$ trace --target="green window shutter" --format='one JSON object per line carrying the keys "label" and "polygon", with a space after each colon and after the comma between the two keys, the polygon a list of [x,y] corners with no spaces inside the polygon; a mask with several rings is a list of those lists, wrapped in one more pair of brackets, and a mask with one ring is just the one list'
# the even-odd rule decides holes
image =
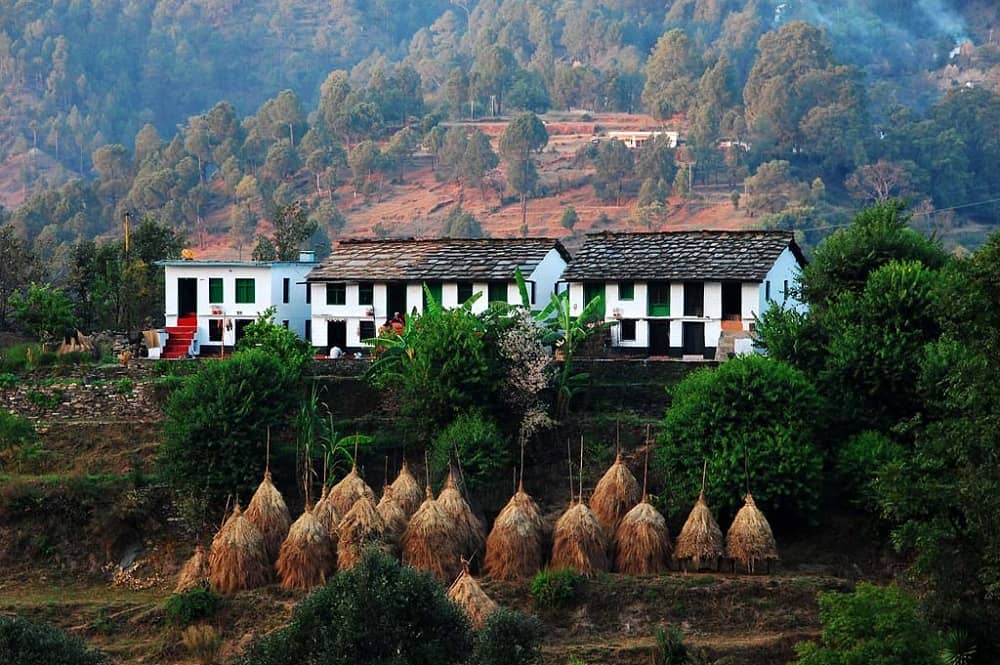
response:
{"label": "green window shutter", "polygon": [[224,302],[223,278],[209,278],[209,304],[220,304]]}
{"label": "green window shutter", "polygon": [[508,285],[504,282],[491,282],[488,286],[488,303],[499,302],[505,303],[508,302]]}
{"label": "green window shutter", "polygon": [[251,304],[255,303],[255,280],[251,278],[239,278],[235,280],[236,286],[236,303],[241,304]]}
{"label": "green window shutter", "polygon": [[634,300],[634,282],[628,281],[630,282],[619,282],[619,300],[624,301],[630,301]]}
{"label": "green window shutter", "polygon": [[647,311],[649,316],[670,316],[670,284],[667,282],[652,282],[647,286],[648,302]]}
{"label": "green window shutter", "polygon": [[584,283],[584,299],[583,306],[586,307],[595,297],[599,299],[596,312],[602,319],[605,314],[605,285],[602,283]]}

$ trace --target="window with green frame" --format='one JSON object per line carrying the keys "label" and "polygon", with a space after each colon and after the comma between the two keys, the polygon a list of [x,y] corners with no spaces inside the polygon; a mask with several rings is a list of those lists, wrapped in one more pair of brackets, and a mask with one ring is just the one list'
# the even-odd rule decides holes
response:
{"label": "window with green frame", "polygon": [[619,300],[624,301],[630,301],[634,300],[635,283],[631,281],[620,281],[618,285]]}
{"label": "window with green frame", "polygon": [[327,283],[326,288],[326,305],[346,305],[346,284],[342,283]]}
{"label": "window with green frame", "polygon": [[238,304],[251,304],[255,303],[255,279],[251,278],[236,278],[235,283],[236,296],[235,301]]}
{"label": "window with green frame", "polygon": [[490,282],[488,285],[488,303],[500,302],[504,303],[508,302],[508,284],[505,282]]}
{"label": "window with green frame", "polygon": [[224,295],[223,278],[209,278],[209,304],[220,304],[224,302]]}
{"label": "window with green frame", "polygon": [[670,316],[670,282],[650,282],[647,287],[647,312],[649,316]]}

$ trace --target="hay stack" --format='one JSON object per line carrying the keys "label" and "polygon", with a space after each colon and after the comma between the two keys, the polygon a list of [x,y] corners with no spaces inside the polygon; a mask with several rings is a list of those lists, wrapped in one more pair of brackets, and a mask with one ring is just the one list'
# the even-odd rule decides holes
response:
{"label": "hay stack", "polygon": [[716,561],[716,566],[723,553],[722,533],[707,504],[703,489],[696,503],[689,515],[677,539],[675,551],[675,557],[684,563],[685,569],[687,561],[693,561],[695,568],[700,568],[702,563]]}
{"label": "hay stack", "polygon": [[366,497],[374,504],[375,496],[372,490],[359,475],[355,464],[349,474],[331,488],[328,494],[327,498],[332,504],[338,515],[345,516],[360,498]]}
{"label": "hay stack", "polygon": [[459,531],[460,542],[465,558],[470,560],[484,548],[486,537],[485,528],[459,490],[452,468],[437,500],[441,507],[457,526]]}
{"label": "hay stack", "polygon": [[470,573],[467,564],[462,572],[448,590],[447,594],[449,599],[463,609],[469,618],[474,628],[481,629],[484,625],[487,619],[499,606],[486,594]]}
{"label": "hay stack", "polygon": [[395,498],[391,486],[386,486],[376,509],[385,526],[384,540],[387,545],[391,547],[394,553],[398,553],[401,540],[407,526],[407,517],[404,511]]}
{"label": "hay stack", "polygon": [[367,548],[371,546],[381,546],[385,531],[385,524],[376,509],[374,502],[366,496],[362,496],[346,514],[340,525],[337,558],[338,571],[352,568],[361,561]]}
{"label": "hay stack", "polygon": [[770,561],[778,559],[777,546],[770,526],[762,511],[757,508],[751,494],[745,496],[745,504],[737,513],[726,535],[726,556],[734,562],[742,563],[750,573],[754,572],[755,562],[766,561],[770,573]]}
{"label": "hay stack", "polygon": [[423,501],[424,494],[416,480],[409,470],[405,458],[398,475],[391,485],[393,497],[402,509],[407,519],[411,518]]}
{"label": "hay stack", "polygon": [[174,592],[181,593],[196,587],[208,579],[209,574],[208,559],[204,547],[201,544],[197,545],[194,553],[186,562],[179,573],[177,583]]}
{"label": "hay stack", "polygon": [[626,514],[619,525],[614,538],[614,567],[617,572],[632,575],[650,575],[659,574],[669,570],[669,560],[671,548],[666,520],[647,500],[645,495],[641,502]]}
{"label": "hay stack", "polygon": [[238,503],[232,514],[214,538],[210,549],[209,560],[210,581],[213,589],[221,594],[228,594],[261,586],[269,579],[269,564],[262,533],[242,512]]}
{"label": "hay stack", "polygon": [[264,478],[248,504],[245,515],[260,531],[264,539],[265,547],[269,563],[275,561],[279,553],[281,546],[287,535],[291,521],[290,514],[281,494],[273,484],[270,471],[266,471]]}
{"label": "hay stack", "polygon": [[497,517],[487,540],[484,567],[485,571],[494,578],[508,580],[530,578],[542,567],[544,554],[543,548],[544,536],[543,520],[538,504],[524,491],[522,483],[516,492]]}
{"label": "hay stack", "polygon": [[614,534],[624,515],[640,501],[640,488],[636,479],[624,463],[619,452],[614,463],[599,481],[589,502],[590,506],[598,520],[608,534]]}
{"label": "hay stack", "polygon": [[313,508],[313,515],[326,529],[328,533],[333,540],[335,546],[338,535],[341,517],[338,513],[329,499],[325,484],[322,490],[320,499]]}
{"label": "hay stack", "polygon": [[448,583],[455,579],[463,568],[459,529],[455,523],[441,507],[434,498],[429,487],[426,487],[426,499],[412,517],[402,538],[402,562],[416,569],[428,572],[441,582]]}
{"label": "hay stack", "polygon": [[557,522],[555,528],[551,567],[556,568],[569,567],[586,576],[591,576],[600,571],[608,570],[607,552],[608,548],[608,539],[603,528],[591,509],[580,500],[563,514]]}
{"label": "hay stack", "polygon": [[307,590],[325,583],[328,575],[334,568],[334,548],[327,530],[308,507],[306,511],[293,523],[286,538],[281,547],[276,567],[282,588]]}

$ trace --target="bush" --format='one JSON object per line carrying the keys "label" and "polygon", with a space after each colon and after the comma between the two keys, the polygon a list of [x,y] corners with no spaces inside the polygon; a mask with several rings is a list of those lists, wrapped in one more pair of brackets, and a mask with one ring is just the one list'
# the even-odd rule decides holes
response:
{"label": "bush", "polygon": [[848,500],[862,508],[873,511],[878,508],[878,494],[876,485],[881,471],[889,464],[902,461],[905,453],[904,448],[880,433],[868,431],[851,437],[838,452],[835,464],[838,485],[843,491]]}
{"label": "bush", "polygon": [[0,663],[7,665],[38,665],[42,663],[46,665],[104,665],[110,662],[103,654],[87,649],[82,641],[53,626],[36,623],[20,617],[0,616]]}
{"label": "bush", "polygon": [[244,334],[237,346],[237,351],[259,349],[279,359],[287,366],[299,373],[312,356],[312,348],[310,344],[301,338],[293,331],[277,324],[275,320],[276,308],[270,307],[260,314],[256,320],[246,326]]}
{"label": "bush", "polygon": [[701,654],[695,653],[684,643],[682,634],[676,627],[672,627],[668,630],[659,625],[655,632],[656,645],[653,659],[651,661],[652,665],[697,665],[708,662]]}
{"label": "bush", "polygon": [[132,393],[135,388],[134,382],[128,378],[123,378],[116,382],[115,387],[115,393],[122,395],[128,395]]}
{"label": "bush", "polygon": [[26,294],[15,293],[10,300],[15,317],[24,327],[43,342],[53,341],[74,327],[76,323],[72,303],[63,291],[49,285],[32,284]]}
{"label": "bush", "polygon": [[207,625],[187,627],[181,634],[181,641],[187,652],[201,665],[211,665],[215,662],[222,643],[221,637],[214,627]]}
{"label": "bush", "polygon": [[853,593],[823,592],[819,595],[820,619],[823,626],[821,645],[813,642],[800,643],[796,646],[797,660],[794,665],[853,665],[858,662],[867,665],[938,665],[941,641],[919,614],[916,601],[894,585],[880,586],[860,582]]}
{"label": "bush", "polygon": [[467,665],[532,665],[540,660],[540,642],[542,635],[542,623],[536,618],[517,611],[501,607],[490,615],[482,629],[475,637],[472,656]]}
{"label": "bush", "polygon": [[168,623],[174,625],[187,626],[197,621],[212,617],[216,611],[220,601],[219,596],[212,591],[207,584],[203,583],[198,586],[181,593],[175,593],[167,599],[164,609]]}
{"label": "bush", "polygon": [[0,409],[0,450],[28,445],[34,442],[37,436],[35,427],[33,422],[5,409]]}
{"label": "bush", "polygon": [[453,665],[462,662],[470,650],[469,624],[462,610],[448,600],[442,587],[428,575],[402,566],[387,555],[373,551],[354,569],[339,573],[325,586],[315,591],[298,604],[287,627],[255,640],[244,655],[235,661],[236,665],[298,665],[302,663],[322,663],[326,665],[358,665],[392,663],[411,665]]}
{"label": "bush", "polygon": [[467,490],[473,492],[494,482],[498,476],[498,472],[510,462],[510,450],[507,440],[494,421],[477,413],[462,414],[453,422],[434,440],[431,455],[431,461],[433,472],[436,478],[441,479],[447,474],[450,457],[456,455],[461,467]]}
{"label": "bush", "polygon": [[165,409],[164,441],[160,461],[164,476],[173,488],[200,502],[215,501],[221,504],[227,495],[238,493],[241,497],[249,497],[264,472],[267,427],[280,430],[297,402],[298,371],[262,349],[240,351],[227,360],[203,364],[200,371],[186,380],[184,385],[171,395]]}
{"label": "bush", "polygon": [[562,568],[560,569],[545,569],[537,573],[531,584],[530,592],[536,607],[547,609],[565,607],[573,601],[583,578],[578,572],[571,568]]}
{"label": "bush", "polygon": [[730,360],[714,370],[700,370],[691,374],[675,387],[672,402],[667,412],[653,466],[666,489],[674,513],[686,512],[699,492],[704,460],[709,465],[706,492],[710,505],[724,515],[733,515],[742,504],[742,495],[746,487],[745,454],[749,461],[749,483],[757,505],[772,518],[811,519],[818,509],[822,466],[822,455],[814,440],[819,429],[822,412],[821,401],[815,390],[801,372],[781,362],[752,354]]}

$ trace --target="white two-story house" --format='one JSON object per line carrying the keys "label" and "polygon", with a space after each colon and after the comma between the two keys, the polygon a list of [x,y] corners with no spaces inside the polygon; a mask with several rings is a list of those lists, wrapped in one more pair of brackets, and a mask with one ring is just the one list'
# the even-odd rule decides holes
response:
{"label": "white two-story house", "polygon": [[246,325],[255,320],[263,311],[272,306],[276,309],[275,320],[307,340],[310,335],[310,310],[306,277],[316,264],[314,252],[301,252],[297,262],[238,262],[179,260],[161,262],[165,269],[165,305],[167,341],[160,357],[167,358],[219,354],[234,347],[243,334]]}
{"label": "white two-story house", "polygon": [[576,315],[595,297],[601,297],[604,320],[619,321],[611,330],[611,347],[619,352],[693,359],[715,359],[721,342],[727,352],[735,348],[734,338],[748,338],[756,316],[766,309],[769,301],[776,301],[788,307],[804,308],[792,295],[790,290],[805,260],[790,231],[695,231],[691,232],[609,233],[589,235],[562,277],[569,286],[571,311]]}
{"label": "white two-story house", "polygon": [[482,294],[473,305],[473,312],[483,312],[492,301],[519,304],[521,299],[515,280],[516,270],[520,269],[528,288],[532,309],[546,305],[557,286],[570,257],[559,241],[545,238],[477,239],[344,240],[339,242],[330,256],[308,274],[308,282],[311,293],[313,346],[326,350],[337,347],[346,351],[366,348],[363,341],[375,337],[377,330],[397,313],[404,317],[411,312],[421,312],[425,305],[424,284],[443,307],[457,307],[477,293]]}

